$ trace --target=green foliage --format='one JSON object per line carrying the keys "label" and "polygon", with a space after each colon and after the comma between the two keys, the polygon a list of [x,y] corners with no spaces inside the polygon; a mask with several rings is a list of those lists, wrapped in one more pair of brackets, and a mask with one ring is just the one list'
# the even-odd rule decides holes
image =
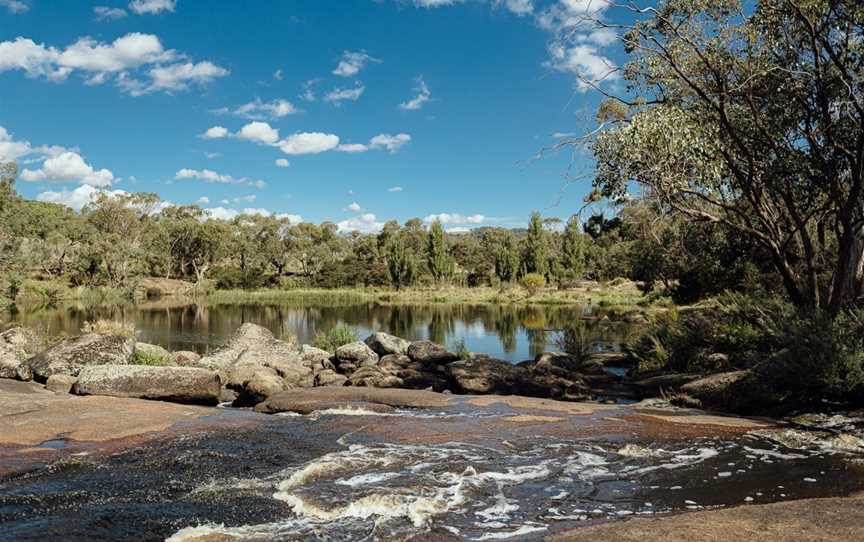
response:
{"label": "green foliage", "polygon": [[427,243],[427,263],[430,273],[435,281],[438,282],[449,279],[454,274],[454,263],[449,254],[448,247],[445,238],[443,228],[439,220],[434,220],[430,226]]}
{"label": "green foliage", "polygon": [[586,237],[581,231],[579,220],[577,215],[573,215],[567,222],[563,235],[562,246],[561,264],[566,271],[569,271],[572,278],[580,278],[584,272],[587,252],[587,242]]}
{"label": "green foliage", "polygon": [[140,351],[136,351],[133,355],[129,362],[132,365],[155,366],[163,366],[167,365],[168,361],[165,357],[161,356],[154,352]]}
{"label": "green foliage", "polygon": [[333,354],[338,347],[354,342],[358,341],[358,334],[356,329],[343,324],[339,324],[326,332],[318,332],[312,344],[316,347],[329,352]]}
{"label": "green foliage", "polygon": [[495,269],[496,275],[502,282],[507,283],[513,282],[516,278],[518,272],[519,258],[515,238],[512,233],[507,232],[504,236],[495,256]]}
{"label": "green foliage", "polygon": [[412,255],[407,251],[405,243],[401,236],[397,236],[390,241],[387,253],[387,262],[391,283],[398,289],[413,284],[417,277],[417,266],[416,261]]}
{"label": "green foliage", "polygon": [[80,331],[85,334],[113,335],[127,337],[134,337],[136,332],[134,324],[127,322],[123,322],[112,320],[103,320],[92,322],[85,322]]}
{"label": "green foliage", "polygon": [[522,277],[520,283],[532,296],[536,294],[536,292],[546,286],[546,279],[542,274],[536,273],[528,273]]}
{"label": "green foliage", "polygon": [[546,234],[541,216],[539,212],[533,212],[530,219],[527,235],[524,242],[521,266],[521,271],[522,275],[533,274],[537,274],[545,276],[549,270],[548,269],[546,254],[547,249]]}
{"label": "green foliage", "polygon": [[575,357],[580,363],[586,361],[592,352],[593,344],[593,335],[589,330],[585,323],[580,320],[566,327],[555,337],[554,342],[557,348]]}

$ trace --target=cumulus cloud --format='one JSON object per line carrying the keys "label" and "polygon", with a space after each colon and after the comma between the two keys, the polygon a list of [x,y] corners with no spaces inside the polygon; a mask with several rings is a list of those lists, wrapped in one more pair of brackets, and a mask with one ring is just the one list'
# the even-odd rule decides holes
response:
{"label": "cumulus cloud", "polygon": [[78,153],[67,151],[58,155],[45,159],[41,168],[35,170],[25,169],[20,176],[22,180],[31,182],[44,181],[75,182],[96,187],[106,187],[111,185],[115,179],[113,173],[107,169],[96,170],[83,159]]}
{"label": "cumulus cloud", "polygon": [[235,178],[231,175],[223,174],[208,169],[198,170],[188,168],[184,168],[177,171],[175,175],[175,180],[200,180],[211,183],[245,185],[254,186],[258,188],[262,188],[267,185],[262,181],[253,181],[245,177],[239,178]]}
{"label": "cumulus cloud", "polygon": [[37,201],[63,205],[79,212],[87,205],[91,203],[101,194],[105,194],[115,196],[126,195],[127,192],[120,190],[111,191],[102,189],[89,185],[82,185],[73,190],[51,191],[40,192],[36,197]]}
{"label": "cumulus cloud", "polygon": [[124,18],[128,15],[124,9],[118,8],[113,8],[105,6],[95,6],[93,9],[97,21],[116,20]]}
{"label": "cumulus cloud", "polygon": [[365,91],[365,86],[358,82],[354,88],[335,88],[326,94],[322,99],[326,102],[332,103],[338,107],[343,101],[357,101]]}
{"label": "cumulus cloud", "polygon": [[520,17],[532,14],[534,10],[533,0],[496,0],[495,2],[496,6],[502,6]]}
{"label": "cumulus cloud", "polygon": [[[241,105],[232,112],[236,115],[253,120],[264,120],[281,118],[299,112],[299,111],[290,101],[283,99],[275,99],[270,102],[263,102],[258,97],[254,101]],[[225,110],[221,110],[218,112],[225,112]]]}
{"label": "cumulus cloud", "polygon": [[355,202],[353,202],[347,206],[346,210],[354,212],[360,212],[363,210],[359,203]]}
{"label": "cumulus cloud", "polygon": [[283,73],[282,69],[278,69],[273,73],[272,78],[279,81],[283,80]]}
{"label": "cumulus cloud", "polygon": [[387,189],[387,191],[391,193],[396,193],[401,192],[403,191],[403,187],[399,186],[394,186]]}
{"label": "cumulus cloud", "polygon": [[220,126],[213,126],[204,132],[200,137],[204,139],[219,139],[227,137],[230,134],[227,128]]}
{"label": "cumulus cloud", "polygon": [[398,105],[400,109],[407,111],[419,110],[431,99],[431,93],[422,76],[418,76],[416,79],[416,86],[414,89],[416,93],[415,97]]}
{"label": "cumulus cloud", "polygon": [[218,207],[204,209],[209,217],[218,220],[228,221],[243,215],[270,217],[268,216],[274,216],[278,219],[287,221],[292,224],[298,224],[304,221],[300,214],[280,213],[274,214],[267,209],[259,208],[245,208],[240,211],[220,206]]}
{"label": "cumulus cloud", "polygon": [[620,79],[616,64],[600,52],[596,46],[585,44],[579,44],[570,46],[558,43],[550,46],[550,54],[551,58],[547,65],[556,70],[574,74],[577,78],[576,86],[579,90],[585,91],[601,83]]}
{"label": "cumulus cloud", "polygon": [[279,141],[279,131],[265,122],[255,121],[243,126],[237,134],[238,138],[266,145],[273,145]]}
{"label": "cumulus cloud", "polygon": [[403,133],[394,135],[384,134],[378,135],[372,138],[369,145],[373,149],[385,149],[392,154],[398,151],[403,146],[412,140],[410,135]]}
{"label": "cumulus cloud", "polygon": [[464,215],[457,213],[439,213],[437,214],[430,214],[424,218],[424,222],[431,223],[437,220],[443,225],[450,225],[479,224],[483,223],[487,218],[482,214]]}
{"label": "cumulus cloud", "polygon": [[201,205],[208,204],[210,203],[210,199],[206,196],[202,196],[195,201],[195,203]]}
{"label": "cumulus cloud", "polygon": [[129,5],[130,10],[139,15],[152,14],[158,14],[164,12],[174,12],[176,5],[176,0],[132,0]]}
{"label": "cumulus cloud", "polygon": [[229,71],[208,61],[197,62],[185,61],[185,55],[169,49],[165,49],[158,37],[151,34],[129,33],[109,43],[100,42],[88,37],[81,38],[64,49],[39,44],[28,38],[18,37],[13,40],[0,42],[0,72],[15,70],[23,71],[28,77],[42,77],[54,81],[63,81],[74,73],[80,73],[88,85],[100,85],[112,79],[121,90],[136,96],[154,92],[170,92],[184,90],[195,84],[206,84],[217,78],[227,76]]}
{"label": "cumulus cloud", "polygon": [[337,66],[332,72],[332,74],[343,77],[355,77],[367,64],[380,62],[380,60],[374,58],[363,52],[355,52],[345,51],[340,61]]}
{"label": "cumulus cloud", "polygon": [[429,8],[433,8],[452,5],[461,3],[465,0],[413,0],[414,5],[418,7]]}
{"label": "cumulus cloud", "polygon": [[310,133],[306,132],[302,132],[293,134],[278,143],[278,146],[283,153],[290,155],[295,155],[316,154],[332,150],[338,147],[339,143],[339,137],[332,134],[314,132]]}
{"label": "cumulus cloud", "polygon": [[286,159],[282,158],[275,160],[275,165],[278,167],[282,168],[286,168],[290,166],[290,162]]}
{"label": "cumulus cloud", "polygon": [[4,127],[0,126],[0,161],[11,161],[16,160],[22,156],[29,154],[32,150],[30,143],[26,141],[16,141],[8,131]]}
{"label": "cumulus cloud", "polygon": [[0,7],[4,7],[10,12],[16,14],[23,13],[29,10],[29,5],[21,0],[0,0]]}
{"label": "cumulus cloud", "polygon": [[375,233],[381,230],[384,224],[376,219],[376,215],[369,213],[365,213],[337,223],[337,230],[344,233],[355,231],[362,233]]}

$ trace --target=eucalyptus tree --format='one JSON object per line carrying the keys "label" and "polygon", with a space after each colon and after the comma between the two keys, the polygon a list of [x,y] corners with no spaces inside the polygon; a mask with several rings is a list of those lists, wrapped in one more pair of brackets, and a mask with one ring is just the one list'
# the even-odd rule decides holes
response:
{"label": "eucalyptus tree", "polygon": [[428,269],[434,280],[437,282],[448,279],[454,274],[454,262],[450,255],[445,237],[443,228],[439,220],[434,220],[430,226],[427,238],[427,247],[426,252]]}
{"label": "eucalyptus tree", "polygon": [[859,0],[758,0],[755,4],[733,0],[666,0],[644,10],[631,3],[620,7],[631,11],[637,22],[621,29],[624,45],[631,58],[621,71],[630,92],[626,97],[612,97],[599,116],[600,126],[587,138],[597,160],[595,186],[604,196],[614,198],[626,192],[632,181],[668,210],[694,220],[720,224],[761,244],[779,275],[791,301],[804,311],[825,313],[832,318],[861,296],[864,282],[864,4]]}
{"label": "eucalyptus tree", "polygon": [[547,250],[547,241],[543,221],[539,212],[533,212],[529,221],[528,232],[524,242],[522,257],[521,268],[522,274],[536,273],[545,276],[548,271],[548,264],[546,256]]}

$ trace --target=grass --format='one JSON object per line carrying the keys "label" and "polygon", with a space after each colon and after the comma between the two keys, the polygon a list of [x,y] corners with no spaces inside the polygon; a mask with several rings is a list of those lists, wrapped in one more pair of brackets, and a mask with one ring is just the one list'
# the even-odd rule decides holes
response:
{"label": "grass", "polygon": [[329,352],[333,354],[338,347],[357,341],[359,336],[357,330],[344,324],[340,324],[332,328],[326,332],[318,332],[313,342],[313,346]]}
{"label": "grass", "polygon": [[132,365],[155,366],[165,366],[168,362],[167,358],[151,352],[141,351],[136,351],[129,362]]}

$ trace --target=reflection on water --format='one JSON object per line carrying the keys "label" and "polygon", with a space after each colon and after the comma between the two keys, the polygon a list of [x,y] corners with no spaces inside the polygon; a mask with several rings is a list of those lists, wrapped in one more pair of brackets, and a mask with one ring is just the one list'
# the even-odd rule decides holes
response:
{"label": "reflection on water", "polygon": [[161,345],[171,350],[191,350],[204,353],[224,343],[241,324],[249,322],[265,326],[280,337],[295,336],[300,343],[311,343],[316,333],[344,323],[357,329],[362,337],[374,331],[383,331],[412,340],[428,339],[454,348],[463,340],[467,349],[514,362],[529,359],[542,352],[556,349],[554,342],[557,330],[577,324],[587,326],[595,350],[617,350],[631,329],[626,325],[583,320],[590,312],[582,307],[463,305],[381,305],[373,303],[336,307],[273,305],[173,305],[169,303],[152,303],[139,305],[87,307],[78,305],[59,308],[23,311],[10,316],[13,322],[41,329],[50,334],[77,335],[86,320],[111,319],[134,323],[140,333],[139,340]]}

